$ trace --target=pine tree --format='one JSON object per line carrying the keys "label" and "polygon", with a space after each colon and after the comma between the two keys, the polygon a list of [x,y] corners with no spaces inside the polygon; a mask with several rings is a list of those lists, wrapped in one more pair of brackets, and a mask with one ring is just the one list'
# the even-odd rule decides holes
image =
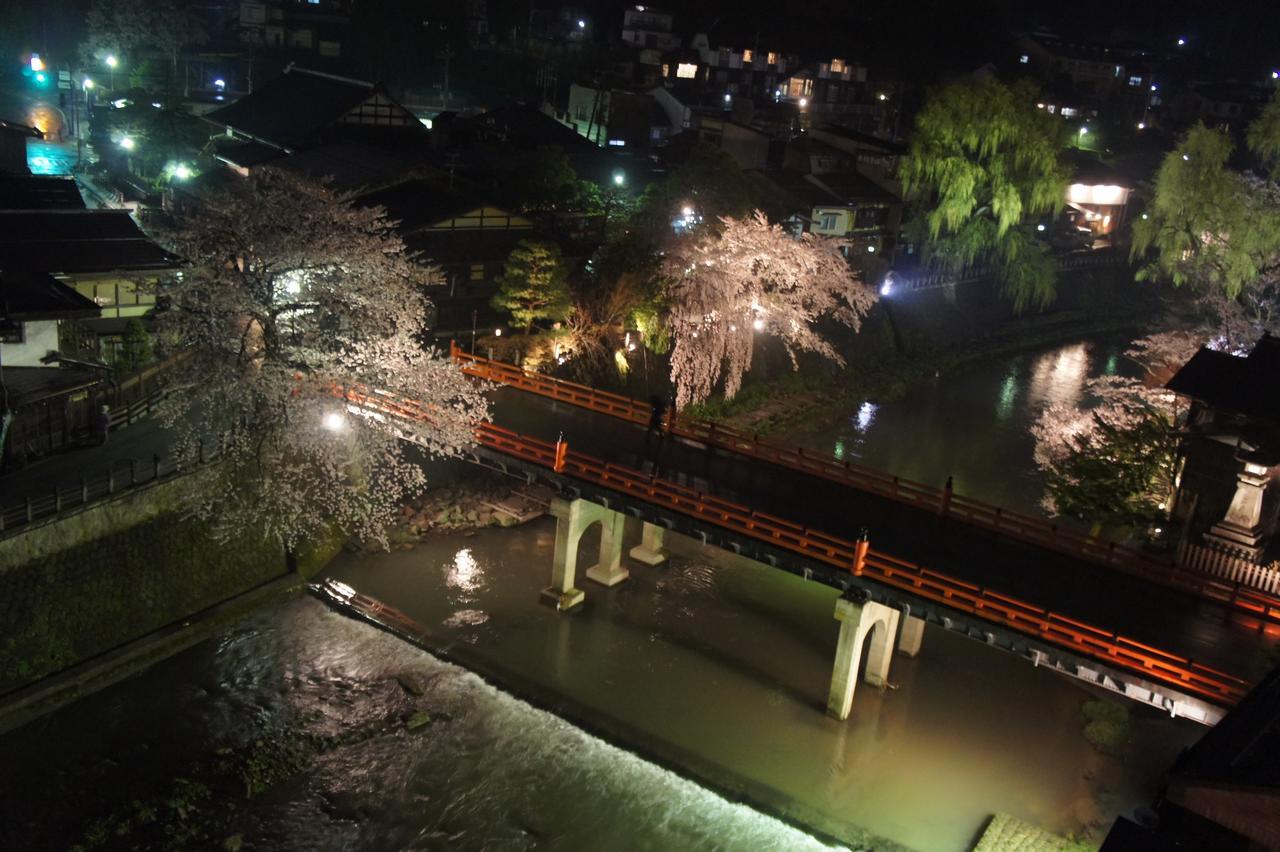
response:
{"label": "pine tree", "polygon": [[494,306],[511,314],[516,324],[525,327],[527,333],[531,332],[537,320],[563,321],[568,317],[571,307],[571,298],[559,247],[555,244],[522,239],[508,257],[503,273],[497,279],[500,289],[491,302]]}

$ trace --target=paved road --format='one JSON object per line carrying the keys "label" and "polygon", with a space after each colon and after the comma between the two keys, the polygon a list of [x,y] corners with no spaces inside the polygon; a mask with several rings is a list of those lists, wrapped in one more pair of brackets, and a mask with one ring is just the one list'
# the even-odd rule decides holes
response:
{"label": "paved road", "polygon": [[[876,549],[1246,678],[1256,679],[1269,668],[1262,649],[1280,640],[1280,636],[1259,632],[1255,623],[1213,604],[1075,559],[954,522],[945,522],[930,513],[821,479],[739,455],[676,441],[665,444],[661,460],[663,477],[851,541],[865,526]],[[562,431],[572,450],[644,470],[644,428],[506,387],[494,392],[496,424],[553,442]]]}
{"label": "paved road", "polygon": [[105,444],[68,450],[30,463],[23,469],[0,475],[0,505],[11,505],[23,502],[26,497],[36,497],[53,492],[55,487],[66,488],[77,486],[82,475],[88,478],[103,476],[110,467],[126,466],[130,459],[151,464],[155,453],[164,453],[173,440],[172,433],[164,429],[153,419],[145,419],[109,436]]}

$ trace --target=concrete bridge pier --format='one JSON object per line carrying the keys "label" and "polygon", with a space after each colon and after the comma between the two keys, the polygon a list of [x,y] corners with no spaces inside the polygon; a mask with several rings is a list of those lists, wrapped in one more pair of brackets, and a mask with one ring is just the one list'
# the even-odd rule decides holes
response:
{"label": "concrete bridge pier", "polygon": [[541,600],[559,611],[568,610],[582,603],[585,595],[575,584],[578,547],[583,533],[593,524],[599,522],[602,526],[599,562],[587,570],[586,574],[591,579],[608,586],[616,585],[628,577],[630,573],[621,567],[622,540],[625,518],[622,514],[582,499],[566,500],[558,497],[551,500],[550,512],[557,520],[556,538],[553,559],[551,585],[540,593]]}
{"label": "concrete bridge pier", "polygon": [[898,641],[898,652],[910,658],[916,657],[922,645],[925,623],[923,619],[902,613],[900,617],[901,625]]}
{"label": "concrete bridge pier", "polygon": [[827,707],[828,715],[840,720],[846,720],[851,712],[852,701],[860,666],[863,646],[869,632],[871,636],[864,679],[873,686],[882,687],[886,684],[900,615],[900,611],[872,601],[857,602],[841,598],[836,601],[835,617],[841,624]]}
{"label": "concrete bridge pier", "polygon": [[643,521],[642,539],[640,544],[630,549],[629,554],[631,558],[645,565],[656,566],[665,562],[669,556],[664,546],[666,528]]}

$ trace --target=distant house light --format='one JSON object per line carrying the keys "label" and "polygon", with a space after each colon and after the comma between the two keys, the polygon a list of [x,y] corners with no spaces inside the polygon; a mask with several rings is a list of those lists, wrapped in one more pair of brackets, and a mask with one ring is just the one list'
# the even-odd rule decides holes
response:
{"label": "distant house light", "polygon": [[1133,75],[1128,78],[1128,85],[1135,87],[1141,86],[1143,81],[1141,75]]}
{"label": "distant house light", "polygon": [[625,147],[627,141],[620,139],[608,139],[608,145],[614,147]]}
{"label": "distant house light", "polygon": [[433,128],[433,120],[430,118],[420,118],[419,121],[425,128],[429,130]]}
{"label": "distant house light", "polygon": [[226,85],[225,79],[218,78],[213,81],[213,85],[220,90],[225,89]]}
{"label": "distant house light", "polygon": [[1073,184],[1068,187],[1067,196],[1068,202],[1074,204],[1083,204],[1103,206],[1121,206],[1127,202],[1129,191],[1127,187],[1115,185],[1097,185]]}
{"label": "distant house light", "polygon": [[744,49],[742,53],[742,61],[744,64],[753,62],[753,51],[750,49]]}
{"label": "distant house light", "polygon": [[1180,37],[1179,39],[1178,37],[1177,42],[1176,42],[1178,46],[1184,46],[1186,43],[1185,39]]}
{"label": "distant house light", "polygon": [[576,22],[579,29],[584,29],[586,25],[585,19],[580,19]]}
{"label": "distant house light", "polygon": [[1280,79],[1280,71],[1274,70],[1270,73],[1273,80]]}
{"label": "distant house light", "polygon": [[729,93],[725,93],[723,97],[724,102],[727,104],[732,102],[732,95]]}
{"label": "distant house light", "polygon": [[1029,64],[1029,55],[1023,53],[1019,58],[1019,62],[1022,64]]}
{"label": "distant house light", "polygon": [[696,78],[697,70],[697,65],[694,63],[682,63],[677,63],[676,74],[676,78],[691,79]]}
{"label": "distant house light", "polygon": [[799,99],[799,105],[802,109],[807,107],[808,103],[808,99],[803,97]]}

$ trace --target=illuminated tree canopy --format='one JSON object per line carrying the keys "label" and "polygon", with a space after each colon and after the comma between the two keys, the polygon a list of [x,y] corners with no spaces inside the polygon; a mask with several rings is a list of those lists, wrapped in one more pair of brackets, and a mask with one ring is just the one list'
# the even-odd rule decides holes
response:
{"label": "illuminated tree canopy", "polygon": [[567,318],[571,309],[571,297],[559,247],[555,244],[522,239],[509,255],[502,275],[497,279],[500,289],[492,301],[494,306],[510,312],[515,322],[531,332],[537,319],[562,321]]}
{"label": "illuminated tree canopy", "polygon": [[1146,262],[1138,275],[1145,280],[1164,280],[1194,288],[1210,319],[1215,345],[1231,350],[1247,350],[1263,331],[1280,332],[1280,185],[1275,178],[1280,163],[1280,97],[1276,95],[1246,135],[1251,150],[1272,174],[1242,173],[1229,168],[1234,144],[1224,131],[1198,126],[1189,131],[1175,150],[1166,157],[1156,177],[1154,200],[1144,217],[1134,222],[1133,257]]}
{"label": "illuminated tree canopy", "polygon": [[769,221],[758,211],[749,219],[722,218],[720,233],[710,229],[676,242],[666,256],[664,266],[668,323],[674,342],[670,358],[677,407],[706,399],[721,380],[726,398],[732,398],[741,387],[743,376],[751,366],[756,337],[765,333],[781,340],[796,367],[798,352],[815,352],[843,366],[843,359],[815,325],[826,317],[856,330],[876,300],[876,295],[859,281],[841,252],[839,241],[806,234],[797,239]]}
{"label": "illuminated tree canopy", "polygon": [[[160,416],[178,435],[174,450],[181,464],[193,464],[201,453],[221,448],[221,463],[187,480],[184,505],[228,536],[252,529],[287,546],[318,538],[336,527],[367,540],[382,541],[401,504],[426,484],[422,468],[404,455],[406,437],[433,454],[454,455],[472,442],[474,424],[488,414],[482,393],[447,358],[423,349],[418,337],[424,329],[427,306],[420,287],[431,271],[411,261],[381,208],[353,208],[334,199],[326,189],[282,173],[256,169],[250,178],[233,182],[180,221],[170,241],[191,264],[164,292],[164,306],[158,313],[159,337],[177,355]],[[392,421],[348,403],[343,396],[353,388],[382,389],[425,403],[432,413],[430,423]]]}
{"label": "illuminated tree canopy", "polygon": [[992,79],[949,84],[931,97],[918,115],[909,150],[900,172],[906,194],[919,193],[923,208],[922,227],[927,259],[943,268],[957,268],[980,261],[990,264],[1016,310],[1048,305],[1055,297],[1055,269],[1046,249],[1024,225],[1031,217],[1058,212],[1062,206],[1069,175],[1059,158],[1065,142],[1060,121],[1035,108],[1035,90],[1023,85],[1010,87]]}

